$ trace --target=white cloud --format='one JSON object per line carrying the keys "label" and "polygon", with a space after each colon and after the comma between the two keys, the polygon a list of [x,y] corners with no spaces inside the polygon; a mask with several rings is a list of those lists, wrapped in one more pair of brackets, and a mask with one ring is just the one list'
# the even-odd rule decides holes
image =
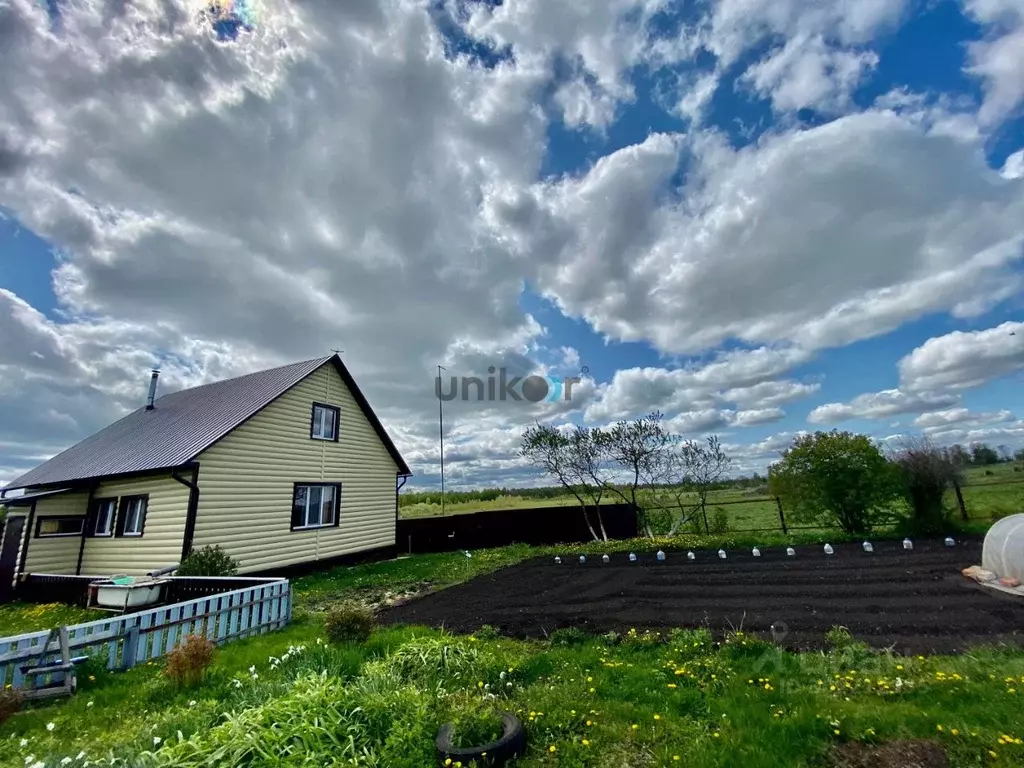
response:
{"label": "white cloud", "polygon": [[909,394],[897,389],[891,389],[878,392],[859,395],[848,403],[829,403],[815,408],[808,416],[808,422],[815,424],[832,424],[851,419],[872,419],[883,418],[898,414],[927,411],[956,404],[959,400],[955,395],[917,394]]}
{"label": "white cloud", "polygon": [[[531,196],[503,194],[494,198],[490,215],[520,255],[538,260],[536,283],[569,315],[586,318],[598,331],[621,340],[651,340],[662,352],[697,352],[735,337],[751,344],[790,342],[809,348],[838,346],[886,332],[927,313],[950,311],[959,316],[977,315],[1022,289],[1019,267],[1024,239],[1024,182],[1005,180],[984,162],[978,141],[934,129],[933,121],[885,110],[871,110],[814,128],[778,133],[737,151],[714,136],[655,136],[601,159],[585,174],[536,185]],[[682,190],[668,190],[670,177],[685,158],[689,184]]]}
{"label": "white cloud", "polygon": [[978,115],[980,122],[990,125],[997,123],[1006,117],[1024,102],[1024,4],[1019,0],[965,0],[964,4],[966,12],[986,28],[987,36],[984,40],[971,43],[968,48],[970,62],[967,71],[983,79],[985,90],[985,98]]}
{"label": "white cloud", "polygon": [[959,390],[977,386],[993,379],[1024,369],[1024,322],[1007,322],[993,328],[968,332],[958,331],[930,339],[902,359],[899,364],[901,387],[918,391],[943,390]]}
{"label": "white cloud", "polygon": [[877,66],[878,56],[874,52],[837,49],[826,44],[820,35],[809,39],[796,37],[789,40],[783,48],[775,50],[747,70],[742,79],[750,83],[761,95],[770,99],[775,110],[781,112],[806,108],[813,108],[824,113],[842,113],[851,106],[850,96],[867,72]]}
{"label": "white cloud", "polygon": [[[657,409],[671,416],[681,412],[700,423],[708,421],[712,412],[721,424],[750,425],[758,419],[775,420],[783,414],[777,406],[812,393],[817,387],[778,378],[810,358],[807,352],[793,348],[783,349],[759,348],[751,350],[736,350],[720,354],[709,362],[692,364],[674,369],[649,367],[617,370],[611,382],[600,387],[595,400],[586,407],[585,416],[588,421],[602,422],[635,417]],[[744,424],[738,424],[735,411],[718,409],[723,402],[742,406]]]}
{"label": "white cloud", "polygon": [[967,408],[960,407],[952,409],[936,411],[918,416],[913,422],[914,426],[922,429],[926,432],[932,432],[945,431],[952,427],[963,428],[967,426],[973,427],[1014,421],[1014,416],[1010,411],[1006,410],[995,412],[973,412]]}
{"label": "white cloud", "polygon": [[1024,176],[1024,148],[1008,156],[1002,169],[1001,174],[1004,178],[1011,179],[1018,179]]}

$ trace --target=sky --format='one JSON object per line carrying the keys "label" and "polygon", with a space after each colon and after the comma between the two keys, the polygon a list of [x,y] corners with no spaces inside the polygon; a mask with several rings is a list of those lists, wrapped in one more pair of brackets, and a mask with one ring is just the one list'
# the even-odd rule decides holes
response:
{"label": "sky", "polygon": [[763,471],[800,432],[837,428],[866,433],[888,447],[913,434],[941,444],[983,442],[1016,450],[1024,438],[1024,0],[726,0],[682,3],[665,0],[302,0],[0,0],[0,484],[145,403],[150,367],[160,367],[163,392],[342,350],[343,358],[415,473],[411,487],[432,487],[439,479],[437,364],[449,375],[580,377],[569,398],[552,402],[452,400],[443,404],[448,487],[516,486],[540,481],[516,455],[522,430],[533,423],[605,425],[660,409],[672,430],[690,439],[717,433],[743,473]]}

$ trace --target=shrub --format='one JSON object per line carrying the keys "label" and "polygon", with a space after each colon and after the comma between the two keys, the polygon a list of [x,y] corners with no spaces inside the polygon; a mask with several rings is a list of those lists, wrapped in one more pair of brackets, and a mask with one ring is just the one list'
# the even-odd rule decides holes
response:
{"label": "shrub", "polygon": [[987,470],[984,471],[985,476],[992,476],[995,474],[994,471],[985,469]]}
{"label": "shrub", "polygon": [[854,534],[866,532],[888,515],[885,507],[900,495],[899,476],[877,447],[867,436],[835,430],[797,437],[778,462],[769,468],[769,485],[773,494],[780,497],[797,522],[825,522],[837,524],[846,532]]}
{"label": "shrub", "polygon": [[219,577],[232,576],[237,573],[239,563],[228,555],[218,544],[214,546],[204,546],[192,551],[181,563],[176,571],[176,576],[204,577]]}
{"label": "shrub", "polygon": [[728,532],[728,512],[723,506],[715,506],[710,522],[710,529],[712,534],[721,534]]}
{"label": "shrub", "polygon": [[854,639],[850,631],[845,627],[837,625],[828,630],[825,634],[826,643],[832,650],[843,650],[853,645]]}
{"label": "shrub", "polygon": [[903,493],[910,508],[912,516],[910,521],[912,530],[923,533],[939,533],[947,527],[948,513],[944,504],[944,496],[958,479],[959,471],[951,453],[938,449],[925,439],[906,441],[901,449],[893,456],[893,460],[900,473]]}
{"label": "shrub", "polygon": [[361,604],[349,602],[336,605],[329,610],[325,618],[325,629],[328,639],[335,643],[361,643],[368,639],[373,630],[375,622],[373,611]]}
{"label": "shrub", "polygon": [[0,724],[4,723],[20,710],[22,703],[22,696],[19,691],[12,689],[0,690]]}
{"label": "shrub", "polygon": [[587,640],[588,636],[584,631],[576,627],[568,627],[553,630],[548,638],[551,645],[557,645],[568,646],[581,644]]}
{"label": "shrub", "polygon": [[213,661],[215,647],[212,641],[202,635],[187,635],[182,644],[168,654],[164,674],[169,679],[177,686],[192,686],[201,682],[207,669]]}
{"label": "shrub", "polygon": [[490,625],[486,624],[480,627],[474,634],[478,639],[485,640],[493,640],[500,637],[500,633],[498,629]]}

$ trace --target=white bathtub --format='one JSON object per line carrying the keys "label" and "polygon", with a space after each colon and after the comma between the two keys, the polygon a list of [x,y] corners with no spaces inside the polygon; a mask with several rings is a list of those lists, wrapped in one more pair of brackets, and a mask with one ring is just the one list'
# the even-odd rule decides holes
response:
{"label": "white bathtub", "polygon": [[160,600],[163,589],[164,581],[157,581],[148,580],[135,583],[122,585],[110,583],[100,583],[96,585],[95,603],[101,607],[116,608],[132,608],[154,604]]}

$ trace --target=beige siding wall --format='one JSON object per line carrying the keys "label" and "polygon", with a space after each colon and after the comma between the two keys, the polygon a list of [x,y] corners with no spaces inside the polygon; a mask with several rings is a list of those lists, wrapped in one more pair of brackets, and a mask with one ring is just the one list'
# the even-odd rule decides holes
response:
{"label": "beige siding wall", "polygon": [[38,518],[48,516],[84,516],[86,512],[88,496],[86,492],[61,494],[37,500],[35,504],[35,514],[23,543],[28,542],[28,552],[25,562],[25,573],[75,574],[81,541],[81,536],[36,538],[35,534]]}
{"label": "beige siding wall", "polygon": [[[18,567],[21,561],[21,555],[28,536],[28,517],[27,510],[21,506],[16,508],[6,508],[5,518],[9,519],[19,517],[25,520],[21,538],[19,542],[16,557],[14,571],[12,577],[12,584],[19,574]],[[6,546],[6,537],[9,530],[5,527],[3,540],[0,544],[0,547]]]}
{"label": "beige siding wall", "polygon": [[96,499],[140,495],[148,495],[147,510],[142,537],[90,537],[86,539],[81,573],[92,575],[106,575],[117,573],[139,575],[180,561],[188,503],[189,491],[187,487],[173,479],[169,474],[102,482],[94,493]]}
{"label": "beige siding wall", "polygon": [[[193,547],[218,544],[241,562],[241,571],[257,571],[395,544],[394,504],[397,467],[333,366],[327,363],[198,457],[200,497]],[[340,525],[336,527],[294,532],[290,530],[293,482],[341,482]],[[310,440],[310,418],[313,401],[337,406],[341,410],[339,442]]]}

